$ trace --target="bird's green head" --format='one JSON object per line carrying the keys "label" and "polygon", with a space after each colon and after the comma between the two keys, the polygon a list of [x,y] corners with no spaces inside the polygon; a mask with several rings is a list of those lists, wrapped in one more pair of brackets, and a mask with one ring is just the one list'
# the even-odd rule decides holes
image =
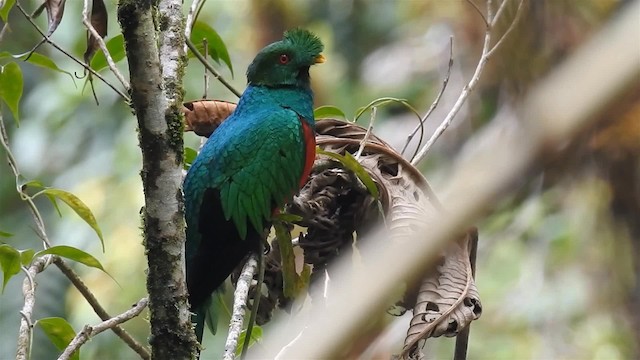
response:
{"label": "bird's green head", "polygon": [[319,38],[307,30],[301,29],[295,29],[285,32],[283,39],[267,46],[260,51],[247,69],[247,80],[250,85],[255,85],[272,87],[295,86],[309,88],[309,69],[312,65],[324,62],[325,58],[321,53],[324,47]]}

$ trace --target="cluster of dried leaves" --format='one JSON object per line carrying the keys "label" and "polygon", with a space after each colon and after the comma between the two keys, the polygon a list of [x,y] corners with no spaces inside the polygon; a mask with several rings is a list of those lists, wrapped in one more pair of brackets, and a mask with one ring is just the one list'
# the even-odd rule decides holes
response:
{"label": "cluster of dried leaves", "polygon": [[[334,119],[321,119],[316,122],[317,145],[325,151],[341,155],[358,153],[364,147],[357,160],[375,183],[379,194],[376,199],[356,175],[335,158],[319,154],[309,179],[301,191],[286,208],[288,213],[301,216],[296,224],[306,229],[306,234],[298,236],[298,244],[302,251],[304,264],[312,265],[311,282],[323,281],[328,274],[328,266],[337,256],[353,256],[368,232],[379,229],[378,224],[384,223],[389,242],[395,246],[405,246],[411,252],[411,243],[416,237],[415,230],[424,225],[435,212],[443,211],[422,174],[388,144],[373,134],[367,136],[365,129],[356,124]],[[417,284],[406,284],[407,290],[404,297],[388,311],[392,315],[402,315],[410,308],[413,312],[401,358],[417,358],[426,339],[430,337],[455,336],[473,320],[479,318],[482,308],[472,272],[470,254],[477,241],[477,231],[473,229],[465,233],[439,256],[441,261]],[[262,295],[257,322],[261,324],[269,321],[275,308],[288,308],[291,302],[283,293],[282,265],[277,243],[273,242],[273,249],[266,256],[265,285],[268,291],[261,291]],[[183,110],[185,117],[185,129],[207,137],[235,109],[235,105],[227,102],[201,100],[185,103]],[[314,303],[323,301],[323,296],[311,294]]]}

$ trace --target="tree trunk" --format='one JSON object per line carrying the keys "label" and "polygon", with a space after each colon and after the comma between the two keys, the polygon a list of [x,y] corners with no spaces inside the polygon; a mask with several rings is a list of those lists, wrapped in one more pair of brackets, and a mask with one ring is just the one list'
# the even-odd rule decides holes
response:
{"label": "tree trunk", "polygon": [[118,18],[124,37],[130,73],[132,105],[138,120],[140,145],[143,157],[142,178],[146,205],[142,211],[144,239],[148,261],[147,289],[149,294],[152,358],[159,359],[192,359],[196,353],[197,343],[191,325],[184,274],[184,244],[185,240],[184,205],[181,189],[183,156],[182,119],[180,108],[183,99],[181,85],[185,58],[183,50],[184,38],[184,20],[181,10],[182,0],[145,1],[137,0],[121,0],[118,6]]}

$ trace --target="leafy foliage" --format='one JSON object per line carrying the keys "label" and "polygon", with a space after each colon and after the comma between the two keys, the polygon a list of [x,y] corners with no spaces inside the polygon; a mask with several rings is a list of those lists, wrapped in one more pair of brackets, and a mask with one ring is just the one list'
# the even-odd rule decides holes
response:
{"label": "leafy foliage", "polygon": [[7,64],[0,67],[0,98],[7,104],[13,115],[16,123],[19,123],[19,103],[22,96],[23,88],[23,81],[22,72],[18,64],[14,62],[10,62]]}
{"label": "leafy foliage", "polygon": [[3,290],[10,278],[20,272],[21,260],[21,256],[20,252],[11,246],[3,243],[0,247],[0,266],[3,272]]}
{"label": "leafy foliage", "polygon": [[[233,66],[226,46],[223,40],[215,30],[205,22],[196,21],[191,33],[190,39],[196,46],[200,52],[204,52],[203,39],[206,39],[207,43],[207,51],[209,56],[218,63],[221,61],[225,63],[233,76]],[[194,55],[189,52],[189,56],[191,57]]]}
{"label": "leafy foliage", "polygon": [[[113,61],[117,63],[124,59],[125,57],[124,39],[122,34],[119,34],[114,37],[108,40],[105,44]],[[90,63],[90,67],[96,71],[100,71],[108,67],[108,63],[105,56],[103,52],[96,52],[91,59]]]}
{"label": "leafy foliage", "polygon": [[[69,344],[72,341],[76,334],[71,326],[64,318],[56,317],[45,318],[39,319],[36,323],[42,330],[56,347],[58,350],[63,351]],[[72,355],[71,360],[80,360],[80,351],[78,350]]]}
{"label": "leafy foliage", "polygon": [[63,245],[57,245],[49,248],[38,252],[33,256],[37,256],[36,257],[48,254],[57,255],[83,264],[87,266],[99,269],[106,272],[100,262],[96,258],[89,254],[81,250],[74,247]]}
{"label": "leafy foliage", "polygon": [[97,234],[101,242],[103,251],[104,251],[104,241],[102,233],[92,212],[77,196],[64,190],[52,188],[46,188],[43,190],[34,196],[34,197],[40,194],[44,194],[48,196],[52,196],[64,202],[76,212]]}

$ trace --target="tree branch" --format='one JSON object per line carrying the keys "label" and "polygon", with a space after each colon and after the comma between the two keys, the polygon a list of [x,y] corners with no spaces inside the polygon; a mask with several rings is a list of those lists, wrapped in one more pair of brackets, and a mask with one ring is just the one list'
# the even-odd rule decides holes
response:
{"label": "tree branch", "polygon": [[91,338],[108,329],[112,329],[125,322],[139,315],[146,307],[148,303],[148,298],[143,298],[129,310],[115,317],[108,319],[97,325],[92,327],[88,325],[84,326],[83,330],[78,333],[65,349],[63,353],[58,358],[58,360],[67,360],[85,343]]}
{"label": "tree branch", "polygon": [[[239,337],[242,331],[248,298],[249,290],[255,273],[258,266],[257,256],[253,253],[246,262],[238,279],[234,294],[234,300],[231,320],[230,321],[227,339],[225,343],[225,349],[223,357],[224,360],[231,360],[235,359],[235,355],[238,344]],[[258,297],[261,291],[256,291]]]}
{"label": "tree branch", "polygon": [[130,90],[130,85],[116,66],[106,45],[102,37],[93,26],[89,18],[89,0],[84,0],[84,4],[82,14],[82,20],[84,25],[96,40],[107,61],[110,70],[121,83],[127,92]]}
{"label": "tree branch", "polygon": [[[437,140],[451,124],[470,94],[475,88],[478,82],[486,64],[493,53],[502,43],[502,40],[511,32],[509,30],[504,34],[492,48],[491,41],[493,26],[487,26],[485,33],[482,54],[479,60],[471,80],[464,87],[457,100],[448,114],[426,143],[411,161],[412,165],[418,165],[425,157]],[[486,20],[492,25],[502,13],[502,9],[504,9],[504,4],[509,0],[504,0],[494,18],[491,14],[491,1],[487,1],[487,9],[488,15]],[[518,21],[521,7],[524,0],[521,0],[518,8],[518,12],[514,18],[509,28],[512,29]]]}
{"label": "tree branch", "polygon": [[[101,305],[90,290],[73,270],[71,267],[69,267],[63,259],[59,257],[54,257],[54,263],[59,269],[71,282],[87,301],[101,320],[105,321],[110,319],[111,317]],[[137,341],[127,332],[120,326],[115,325],[110,329],[143,359],[150,359],[151,357],[147,349]]]}
{"label": "tree branch", "polygon": [[[148,263],[147,289],[149,294],[152,358],[167,359],[190,359],[196,356],[197,343],[191,324],[184,272],[184,244],[185,240],[184,205],[181,188],[182,180],[183,142],[182,136],[183,124],[181,109],[183,99],[181,83],[184,70],[184,41],[183,16],[181,12],[182,0],[147,1],[121,0],[118,6],[118,18],[124,38],[130,73],[132,99],[138,122],[140,143],[143,160],[141,173],[145,198],[145,206],[142,214],[145,244]],[[159,23],[159,30],[154,26]]]}
{"label": "tree branch", "polygon": [[21,319],[18,336],[16,355],[16,360],[27,360],[30,356],[30,349],[32,337],[33,321],[31,320],[35,303],[35,295],[36,287],[35,276],[39,273],[43,271],[50,260],[52,256],[50,255],[46,255],[35,259],[29,268],[23,268],[26,274],[26,278],[24,279],[22,288],[24,299],[24,304],[22,310],[20,311]]}
{"label": "tree branch", "polygon": [[29,14],[22,7],[19,2],[16,2],[16,6],[23,15],[31,24],[43,38],[42,42],[43,41],[48,43],[72,60],[77,63],[99,79],[113,90],[125,100],[125,102],[130,103],[131,99],[124,93],[119,89],[109,82],[101,75],[89,66],[79,59],[69,53],[63,49],[50,39],[37,25]]}

